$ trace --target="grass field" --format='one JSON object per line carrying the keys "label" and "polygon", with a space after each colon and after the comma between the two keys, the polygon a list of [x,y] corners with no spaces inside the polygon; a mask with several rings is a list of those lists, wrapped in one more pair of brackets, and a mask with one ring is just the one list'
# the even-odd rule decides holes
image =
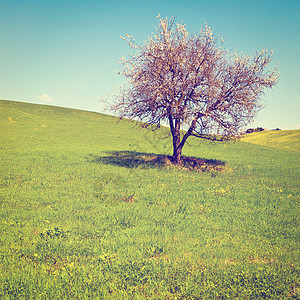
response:
{"label": "grass field", "polygon": [[296,152],[300,153],[300,130],[273,130],[271,131],[266,131],[249,134],[245,135],[245,137],[241,140],[247,142],[274,148],[278,149],[282,149]]}
{"label": "grass field", "polygon": [[[0,100],[1,143],[0,198],[0,299],[300,299],[299,269],[299,196],[300,154],[294,151],[276,149],[244,142],[214,144],[210,142],[190,139],[183,150],[184,155],[203,159],[203,170],[180,169],[168,164],[165,155],[171,154],[171,141],[165,128],[154,132],[138,127],[127,121],[117,122],[115,117],[89,112]],[[296,137],[288,146],[292,148],[300,141]],[[223,166],[219,171],[215,165]]]}

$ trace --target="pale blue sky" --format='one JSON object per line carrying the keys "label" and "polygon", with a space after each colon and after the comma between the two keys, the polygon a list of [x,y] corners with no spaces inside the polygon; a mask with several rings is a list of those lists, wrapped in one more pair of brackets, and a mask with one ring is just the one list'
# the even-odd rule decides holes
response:
{"label": "pale blue sky", "polygon": [[158,13],[164,17],[175,16],[178,22],[183,21],[190,32],[198,32],[205,22],[212,27],[216,34],[226,37],[225,46],[250,55],[263,48],[274,49],[273,67],[277,63],[282,74],[279,84],[272,90],[267,92],[264,98],[267,103],[266,107],[260,112],[253,126],[262,126],[268,128],[280,128],[287,129],[300,128],[300,0],[217,0],[213,1],[191,0],[129,1],[57,0],[0,0],[0,99],[17,100],[34,103],[49,104],[100,112],[104,111],[97,101],[111,91],[118,88],[123,82],[122,78],[114,73],[119,69],[119,58],[131,52],[120,36],[126,33],[134,36],[138,42],[143,42],[154,30]]}

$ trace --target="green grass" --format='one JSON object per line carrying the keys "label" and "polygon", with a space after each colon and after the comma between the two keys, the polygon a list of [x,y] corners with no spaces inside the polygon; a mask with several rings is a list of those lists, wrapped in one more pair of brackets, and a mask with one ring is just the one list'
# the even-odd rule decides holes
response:
{"label": "green grass", "polygon": [[171,141],[165,128],[154,132],[138,127],[127,121],[118,122],[115,117],[89,112],[0,100],[0,123],[1,127],[0,210],[0,299],[296,299],[300,297],[299,276],[299,162],[300,154],[294,151],[274,149],[243,142],[214,144],[210,142],[190,139],[184,149],[184,155],[200,158],[209,166],[217,162],[226,166],[222,172],[208,167],[203,172],[176,168],[166,163],[163,155],[171,154]]}
{"label": "green grass", "polygon": [[241,140],[247,142],[274,148],[288,150],[300,153],[300,130],[273,130],[271,131],[266,131],[255,133],[245,135],[245,137]]}

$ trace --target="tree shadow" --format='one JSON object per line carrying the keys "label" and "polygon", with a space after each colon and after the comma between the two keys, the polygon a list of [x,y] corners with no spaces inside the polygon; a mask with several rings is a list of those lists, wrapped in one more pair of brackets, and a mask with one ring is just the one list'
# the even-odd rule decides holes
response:
{"label": "tree shadow", "polygon": [[174,164],[171,156],[157,154],[151,153],[144,153],[132,151],[115,151],[113,152],[106,152],[107,156],[101,156],[90,154],[88,157],[88,161],[94,163],[99,163],[107,165],[114,165],[133,169],[136,168],[165,168],[176,167],[181,169],[185,169],[194,170],[205,172],[210,172],[223,171],[226,167],[226,163],[223,161],[211,159],[198,158],[194,157],[187,157],[183,156],[181,164],[179,165]]}

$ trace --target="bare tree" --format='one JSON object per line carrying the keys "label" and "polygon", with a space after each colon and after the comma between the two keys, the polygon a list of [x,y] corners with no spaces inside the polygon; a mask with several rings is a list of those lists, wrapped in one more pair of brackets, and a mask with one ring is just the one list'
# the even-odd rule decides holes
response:
{"label": "bare tree", "polygon": [[136,43],[133,37],[126,34],[126,38],[122,37],[135,52],[128,59],[122,58],[123,74],[129,83],[122,88],[111,108],[122,118],[127,118],[142,121],[149,125],[159,126],[168,122],[173,140],[173,161],[180,164],[182,149],[188,137],[193,136],[206,139],[221,140],[239,137],[242,128],[251,122],[262,105],[261,98],[264,88],[272,88],[277,82],[279,75],[277,68],[270,70],[265,70],[272,58],[272,51],[264,50],[256,53],[253,58],[236,52],[223,49],[223,40],[214,36],[210,27],[206,26],[195,34],[189,34],[182,23],[174,24],[174,18],[162,18],[158,15],[158,26],[155,34],[151,37],[141,46]]}

